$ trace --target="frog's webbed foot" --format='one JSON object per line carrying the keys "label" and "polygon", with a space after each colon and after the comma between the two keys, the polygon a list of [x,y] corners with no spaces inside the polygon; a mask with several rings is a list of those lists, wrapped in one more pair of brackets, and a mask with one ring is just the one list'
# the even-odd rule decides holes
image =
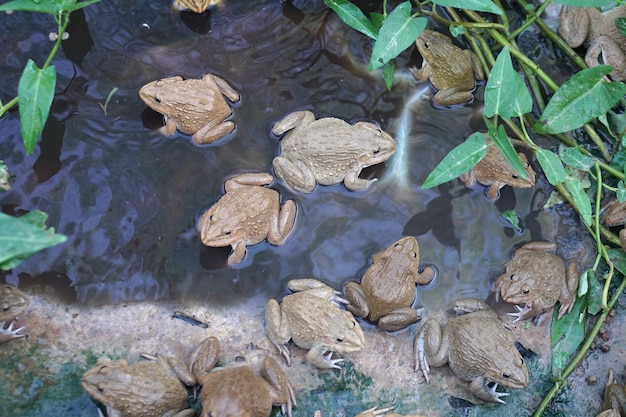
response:
{"label": "frog's webbed foot", "polygon": [[529,319],[533,317],[534,317],[533,311],[531,307],[527,306],[522,307],[518,305],[515,305],[517,312],[511,313],[507,313],[507,315],[514,317],[513,323],[520,321]]}
{"label": "frog's webbed foot", "polygon": [[369,180],[359,178],[359,172],[354,172],[354,171],[347,174],[344,179],[344,184],[347,189],[351,191],[363,191],[368,189],[371,184],[377,180],[377,178],[373,178]]}
{"label": "frog's webbed foot", "polygon": [[237,264],[243,260],[247,252],[245,242],[241,241],[239,241],[234,245],[233,246],[233,252],[229,255],[228,260],[228,264],[231,265]]}
{"label": "frog's webbed foot", "polygon": [[14,323],[15,322],[11,321],[8,327],[4,329],[5,321],[0,322],[0,344],[8,342],[12,340],[22,338],[28,336],[25,334],[21,334],[20,332],[25,329],[25,325],[16,329],[13,328]]}
{"label": "frog's webbed foot", "polygon": [[414,340],[415,369],[415,371],[421,370],[425,380],[428,385],[430,382],[430,368],[426,356],[425,350],[426,328],[426,322],[419,330]]}
{"label": "frog's webbed foot", "polygon": [[493,382],[489,383],[485,378],[479,377],[474,379],[470,385],[470,391],[479,398],[484,401],[495,402],[503,404],[507,404],[499,398],[511,395],[505,392],[497,392],[498,383]]}
{"label": "frog's webbed foot", "polygon": [[342,369],[337,364],[344,362],[343,358],[332,359],[333,351],[329,351],[325,356],[323,353],[326,352],[326,348],[322,346],[323,347],[314,347],[310,349],[306,356],[308,362],[320,369]]}

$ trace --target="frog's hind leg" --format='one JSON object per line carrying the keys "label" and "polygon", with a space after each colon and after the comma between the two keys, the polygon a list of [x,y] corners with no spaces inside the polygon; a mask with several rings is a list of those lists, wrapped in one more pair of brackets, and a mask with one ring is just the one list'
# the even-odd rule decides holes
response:
{"label": "frog's hind leg", "polygon": [[316,185],[316,179],[312,171],[304,164],[298,161],[294,162],[282,156],[276,156],[273,161],[273,165],[275,174],[280,180],[296,190],[305,193],[309,193],[313,191]]}
{"label": "frog's hind leg", "polygon": [[272,215],[267,237],[268,241],[273,245],[277,246],[282,245],[285,240],[293,228],[295,223],[296,211],[296,206],[293,200],[288,200],[283,203],[278,212]]}
{"label": "frog's hind leg", "polygon": [[[613,81],[622,81],[626,80],[626,57],[621,46],[613,39],[608,36],[599,36],[596,40],[589,48],[585,56],[585,62],[591,67],[597,66],[603,64],[612,66],[613,70],[609,75]],[[600,62],[600,55],[602,58],[602,62]]]}
{"label": "frog's hind leg", "polygon": [[297,404],[294,391],[287,377],[282,369],[275,360],[270,357],[265,357],[260,373],[262,378],[266,380],[270,384],[271,388],[270,394],[274,405],[279,405],[281,408],[281,413],[288,417],[292,417],[292,408],[297,407]]}
{"label": "frog's hind leg", "polygon": [[275,124],[272,129],[272,133],[278,136],[293,128],[297,127],[301,128],[306,126],[315,121],[315,115],[311,111],[306,110],[300,111],[293,112],[287,115],[282,119]]}
{"label": "frog's hind leg", "polygon": [[277,348],[280,354],[286,359],[287,365],[290,365],[290,353],[286,345],[291,338],[289,325],[286,313],[282,311],[281,307],[276,300],[271,299],[266,303],[265,312],[266,331],[270,340]]}
{"label": "frog's hind leg", "polygon": [[406,307],[397,309],[384,316],[378,321],[378,325],[381,329],[392,332],[400,330],[412,324],[421,320],[421,314],[422,309],[418,310],[411,307]]}
{"label": "frog's hind leg", "polygon": [[434,96],[434,100],[436,104],[443,106],[449,106],[459,104],[464,104],[470,102],[473,98],[473,93],[470,91],[466,91],[456,88],[447,88],[449,89],[439,90]]}
{"label": "frog's hind leg", "polygon": [[419,329],[414,340],[415,370],[421,370],[427,383],[430,383],[430,365],[437,367],[444,365],[448,362],[448,353],[449,347],[448,336],[445,326],[443,329],[437,320],[430,318]]}
{"label": "frog's hind leg", "polygon": [[199,145],[208,144],[212,143],[232,132],[235,128],[235,124],[231,121],[224,121],[224,122],[214,125],[210,123],[204,126],[199,130],[193,134],[192,138],[195,143]]}
{"label": "frog's hind leg", "polygon": [[344,287],[345,296],[349,303],[346,305],[346,309],[356,316],[359,317],[364,318],[368,317],[369,313],[369,309],[365,295],[361,286],[359,283],[352,281],[347,283]]}

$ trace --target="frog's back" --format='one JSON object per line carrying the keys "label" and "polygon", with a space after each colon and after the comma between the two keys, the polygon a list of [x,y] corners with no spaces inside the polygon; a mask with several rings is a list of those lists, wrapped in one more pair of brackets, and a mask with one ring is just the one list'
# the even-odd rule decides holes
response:
{"label": "frog's back", "polygon": [[342,327],[344,318],[340,309],[330,302],[322,298],[304,293],[295,293],[285,297],[282,303],[282,309],[287,312],[292,340],[298,346],[304,349],[309,349],[317,344],[327,336],[331,336],[335,329]]}

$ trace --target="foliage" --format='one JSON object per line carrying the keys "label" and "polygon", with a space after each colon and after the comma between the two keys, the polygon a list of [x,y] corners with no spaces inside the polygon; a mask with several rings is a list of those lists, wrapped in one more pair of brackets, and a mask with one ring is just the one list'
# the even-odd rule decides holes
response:
{"label": "foliage", "polygon": [[[383,67],[383,79],[389,89],[393,84],[393,59],[411,45],[424,28],[418,21],[427,15],[447,27],[453,36],[463,35],[479,58],[484,69],[490,69],[484,91],[484,118],[490,143],[482,133],[473,133],[448,153],[433,170],[422,185],[424,190],[454,179],[467,172],[485,156],[487,147],[495,145],[521,176],[527,176],[508,135],[510,134],[533,153],[548,181],[575,210],[597,243],[598,256],[594,265],[580,276],[579,296],[571,313],[552,323],[552,337],[554,385],[534,414],[539,416],[578,363],[582,360],[608,312],[626,286],[626,277],[615,290],[611,284],[615,269],[626,276],[626,255],[622,249],[607,249],[606,244],[619,245],[619,237],[600,225],[597,213],[601,212],[601,201],[612,194],[621,202],[626,201],[626,115],[611,109],[617,105],[625,106],[626,83],[607,80],[612,68],[605,65],[587,68],[583,59],[540,19],[541,14],[550,1],[535,5],[523,0],[514,0],[527,14],[526,19],[517,30],[510,31],[508,19],[501,8],[500,1],[482,0],[432,0],[404,2],[389,12],[384,1],[381,14],[373,13],[370,19],[348,1],[326,0],[344,22],[372,38],[374,42],[369,70]],[[535,22],[548,38],[582,69],[560,86],[517,47],[515,39],[526,27]],[[570,6],[597,7],[613,4],[612,0],[554,0]],[[529,127],[538,133],[561,142],[559,147],[542,148],[533,142]],[[584,318],[587,313],[601,315],[592,329],[587,331]],[[352,24],[357,18],[352,14],[358,14],[360,25],[381,29],[373,36]],[[616,19],[616,28],[626,36],[626,19]],[[583,186],[582,176],[595,180],[591,187]],[[546,95],[538,83],[553,91]],[[608,152],[605,142],[611,143],[613,154]],[[447,13],[446,17],[439,13],[443,7]],[[582,132],[574,139],[571,132]],[[461,16],[456,9],[462,9],[466,13]],[[381,37],[382,27],[386,29],[385,37]],[[516,217],[513,211],[506,219]],[[614,296],[608,297],[612,287]],[[488,13],[484,18],[479,12]]]}
{"label": "foliage", "polygon": [[101,0],[87,0],[80,3],[76,0],[14,0],[0,5],[0,12],[7,11],[21,11],[46,13],[52,15],[57,24],[57,39],[45,63],[40,69],[32,60],[28,60],[19,82],[18,89],[18,96],[5,104],[0,101],[0,117],[19,102],[19,109],[21,133],[27,154],[33,154],[36,143],[42,132],[48,117],[54,94],[56,82],[56,69],[50,63],[58,50],[70,18],[70,13],[96,3]]}
{"label": "foliage", "polygon": [[67,238],[63,235],[57,234],[56,235],[53,228],[46,229],[46,224],[47,214],[40,211],[32,211],[18,218],[13,217],[0,212],[0,269],[4,270],[8,270],[17,266],[26,258],[46,248],[65,242]]}

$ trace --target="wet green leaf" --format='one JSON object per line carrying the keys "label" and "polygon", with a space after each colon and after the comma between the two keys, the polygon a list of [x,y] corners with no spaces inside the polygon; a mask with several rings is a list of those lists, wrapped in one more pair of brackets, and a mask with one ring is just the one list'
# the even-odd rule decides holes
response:
{"label": "wet green leaf", "polygon": [[554,0],[555,3],[571,6],[582,7],[598,7],[607,5],[612,3],[614,0]]}
{"label": "wet green leaf", "polygon": [[583,313],[586,302],[586,297],[579,297],[576,301],[570,313],[565,315],[557,321],[558,309],[555,307],[552,319],[551,345],[552,353],[552,376],[559,377],[564,367],[569,363],[570,359],[576,352],[578,348],[584,339],[585,333],[585,322]]}
{"label": "wet green leaf", "polygon": [[[516,171],[524,180],[528,178],[525,168],[519,158],[506,133],[506,131],[503,125],[499,125],[497,131],[497,137],[496,135],[494,142],[501,152]],[[491,135],[494,132],[490,132],[490,136],[494,139]]]}
{"label": "wet green leaf", "polygon": [[393,83],[394,76],[395,72],[395,67],[394,65],[390,63],[386,63],[383,67],[383,69],[382,76],[386,86],[387,90],[391,90]]}
{"label": "wet green leaf", "polygon": [[612,248],[607,250],[608,255],[615,268],[623,275],[626,276],[626,254],[623,249]]}
{"label": "wet green leaf", "polygon": [[63,243],[66,239],[65,235],[55,234],[53,228],[46,229],[45,222],[47,218],[47,214],[40,211],[33,211],[19,218],[13,217],[0,212],[0,269],[11,269],[18,265],[26,258],[41,250],[57,244]]}
{"label": "wet green leaf", "polygon": [[416,39],[426,27],[427,19],[423,17],[412,17],[411,12],[412,6],[410,0],[400,4],[388,15],[381,28],[374,44],[369,65],[369,71],[379,68],[393,58],[413,44]]}
{"label": "wet green leaf", "polygon": [[571,131],[604,114],[614,106],[626,93],[626,84],[619,82],[607,82],[602,78],[611,72],[612,67],[604,65],[582,70],[574,75],[555,92],[540,118],[534,126],[538,132],[551,134]]}
{"label": "wet green leaf", "polygon": [[371,22],[376,29],[376,34],[379,31],[383,24],[386,16],[380,13],[371,12],[370,14],[370,18]]}
{"label": "wet green leaf", "polygon": [[23,72],[18,85],[18,97],[20,120],[20,126],[22,137],[26,150],[27,154],[32,154],[36,143],[43,129],[48,116],[54,93],[56,81],[56,71],[54,66],[50,66],[44,69],[39,69],[33,61],[29,59]]}
{"label": "wet green leaf", "polygon": [[626,186],[624,182],[625,181],[620,180],[618,183],[618,188],[616,194],[617,200],[621,203],[625,201],[626,201]]}
{"label": "wet green leaf", "polygon": [[516,101],[516,85],[515,72],[512,67],[512,63],[508,47],[504,47],[497,58],[489,76],[485,89],[484,96],[484,115],[489,118],[497,114],[506,120],[510,119],[513,114]]}
{"label": "wet green leaf", "polygon": [[563,146],[560,150],[560,157],[563,163],[572,167],[576,169],[587,171],[594,165],[594,159],[587,155],[582,154],[577,148],[571,147],[567,147]]}
{"label": "wet green leaf", "polygon": [[502,211],[502,215],[505,220],[511,224],[511,225],[517,232],[521,232],[522,230],[519,223],[519,218],[517,214],[514,210],[507,210],[503,212]]}
{"label": "wet green leaf", "polygon": [[494,3],[490,0],[433,0],[433,4],[434,3],[441,6],[472,10],[487,12],[496,14],[500,15],[503,14],[502,10]]}
{"label": "wet green leaf", "polygon": [[584,296],[588,292],[589,286],[589,272],[593,270],[587,270],[580,274],[578,283],[577,294],[578,297]]}
{"label": "wet green leaf", "polygon": [[513,108],[513,115],[520,117],[525,114],[531,112],[533,107],[532,98],[526,85],[522,77],[516,72],[514,72],[514,77],[516,81],[516,93],[515,100]]}
{"label": "wet green leaf", "polygon": [[538,147],[535,154],[549,182],[554,186],[566,180],[566,174],[561,161],[558,156],[550,151]]}
{"label": "wet green leaf", "polygon": [[589,314],[594,315],[600,312],[602,307],[602,297],[603,287],[602,283],[598,279],[597,275],[592,269],[586,270],[589,285],[589,289],[588,293],[587,298],[588,305],[587,310]]}
{"label": "wet green leaf", "polygon": [[373,39],[378,38],[378,31],[370,21],[357,6],[345,0],[324,0],[324,3],[332,9],[338,15],[341,20],[349,26],[358,31]]}
{"label": "wet green leaf", "polygon": [[450,151],[427,177],[422,186],[423,189],[431,188],[456,178],[468,171],[478,163],[486,154],[487,143],[482,133],[476,132],[469,137],[462,143]]}
{"label": "wet green leaf", "polygon": [[61,12],[71,12],[83,8],[100,1],[101,0],[90,0],[78,3],[77,0],[14,0],[0,5],[0,11],[25,11],[46,13],[55,15]]}
{"label": "wet green leaf", "polygon": [[575,205],[578,209],[579,213],[583,220],[587,225],[591,225],[591,214],[592,216],[591,202],[588,195],[585,192],[580,181],[575,178],[569,177],[565,180],[564,184],[566,188],[569,192]]}
{"label": "wet green leaf", "polygon": [[623,36],[626,36],[626,18],[622,18],[617,18],[615,23],[618,30]]}

